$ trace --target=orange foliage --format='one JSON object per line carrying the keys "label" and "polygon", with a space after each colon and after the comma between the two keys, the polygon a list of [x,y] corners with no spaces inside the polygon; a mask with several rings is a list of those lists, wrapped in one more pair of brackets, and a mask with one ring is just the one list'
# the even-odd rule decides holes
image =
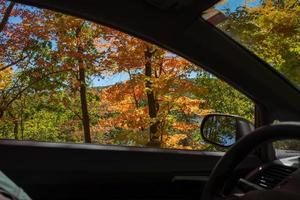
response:
{"label": "orange foliage", "polygon": [[[191,63],[154,45],[151,45],[138,39],[108,28],[102,28],[107,33],[99,46],[99,51],[106,51],[107,57],[103,62],[107,74],[127,73],[129,77],[127,81],[102,89],[99,94],[102,114],[108,116],[101,119],[97,126],[98,132],[104,133],[119,129],[140,135],[148,132],[150,124],[154,123],[158,123],[158,131],[162,142],[161,146],[170,147],[179,143],[182,139],[190,137],[194,131],[199,130],[199,125],[197,121],[189,122],[185,119],[178,117],[176,113],[183,115],[187,118],[204,115],[211,111],[201,109],[206,102],[192,97],[194,95],[206,92],[204,89],[197,87],[189,77],[192,72],[199,71],[199,68]],[[157,117],[154,119],[149,116],[148,110],[147,93],[150,90],[154,93],[157,110]],[[149,58],[145,57],[145,51],[151,49],[152,56],[151,61],[152,77],[144,76],[145,64]],[[152,87],[147,89],[146,82],[150,82]],[[181,133],[173,135],[173,131]]]}
{"label": "orange foliage", "polygon": [[[12,69],[8,68],[2,71],[0,71],[0,91],[5,89],[9,86],[11,82],[13,77],[13,73]],[[0,67],[1,69],[1,64]]]}
{"label": "orange foliage", "polygon": [[[101,100],[93,104],[93,106],[100,118],[91,128],[92,137],[97,140],[102,140],[106,134],[118,133],[112,138],[117,139],[125,139],[129,142],[133,140],[139,145],[147,143],[149,128],[155,123],[162,147],[189,148],[195,145],[192,141],[193,134],[199,130],[199,118],[211,111],[203,109],[206,101],[194,98],[207,91],[196,86],[190,76],[201,69],[184,59],[154,45],[115,30],[88,21],[47,10],[38,10],[34,12],[24,9],[14,9],[12,16],[21,16],[22,23],[11,24],[1,33],[6,40],[1,40],[0,51],[0,57],[5,59],[10,52],[17,52],[12,58],[30,57],[33,53],[39,53],[34,59],[31,74],[34,79],[41,79],[46,75],[56,72],[64,72],[64,75],[56,79],[69,87],[65,91],[76,94],[87,84],[85,80],[92,76],[108,77],[116,74],[123,73],[128,75],[128,80],[102,89],[94,93]],[[12,77],[12,70],[8,69],[0,72],[0,90],[9,85]],[[29,62],[22,60],[17,66],[22,69],[26,68]],[[74,134],[75,140],[80,140],[80,132],[76,130]],[[62,99],[62,105],[68,106],[69,100]],[[10,64],[16,60],[1,59]],[[150,94],[155,99],[150,107]],[[80,77],[80,69],[84,69],[84,77]],[[145,73],[147,67],[151,69],[150,75]],[[152,110],[156,111],[154,117],[149,115]],[[108,139],[105,143],[112,143],[114,139]],[[37,44],[42,41],[46,43]],[[78,118],[82,118],[78,113]]]}

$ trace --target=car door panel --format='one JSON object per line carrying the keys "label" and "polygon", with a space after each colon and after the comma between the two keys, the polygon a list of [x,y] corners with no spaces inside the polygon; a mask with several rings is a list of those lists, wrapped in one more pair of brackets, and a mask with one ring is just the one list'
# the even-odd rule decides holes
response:
{"label": "car door panel", "polygon": [[201,188],[207,179],[211,171],[219,159],[224,154],[221,152],[208,152],[143,148],[112,146],[77,144],[63,144],[2,140],[0,144],[1,170],[6,174],[26,191],[35,199],[57,199],[82,198],[97,194],[116,198],[121,197],[141,197],[147,194],[151,197],[185,197],[201,194]]}
{"label": "car door panel", "polygon": [[[168,188],[173,188],[183,184],[201,186],[205,179],[198,181],[187,179],[194,176],[207,177],[215,164],[223,153],[185,151],[142,148],[112,146],[69,144],[59,144],[36,142],[6,141],[2,140],[0,146],[1,166],[1,170],[31,195],[39,199],[52,198],[63,198],[73,196],[78,198],[96,191],[100,192],[102,195],[125,196],[145,195],[145,188],[153,188],[149,195],[169,195]],[[177,176],[184,176],[188,178],[184,180],[173,179]]]}

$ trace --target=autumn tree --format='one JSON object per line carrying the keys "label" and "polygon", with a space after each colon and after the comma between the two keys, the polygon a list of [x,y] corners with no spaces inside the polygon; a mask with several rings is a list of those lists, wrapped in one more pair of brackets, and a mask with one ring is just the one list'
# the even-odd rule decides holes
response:
{"label": "autumn tree", "polygon": [[209,109],[213,110],[213,112],[218,113],[233,114],[237,115],[242,116],[253,122],[254,122],[254,105],[252,101],[246,96],[225,82],[208,73],[199,73],[195,79],[195,83],[200,87],[205,88],[207,92],[205,93],[199,94],[198,98],[206,99],[207,103],[205,106]]}
{"label": "autumn tree", "polygon": [[[241,6],[234,9],[231,8],[224,11],[227,18],[216,26],[249,49],[273,67],[281,72],[296,84],[300,84],[300,66],[299,59],[300,54],[299,47],[300,7],[299,1],[295,0],[283,1],[264,0],[262,1],[255,1],[255,6],[252,1],[245,1]],[[254,106],[250,100],[239,92],[227,84],[208,74],[200,73],[196,80],[197,84],[206,88],[209,92],[200,97],[207,99],[209,107],[217,112],[236,114],[247,118],[253,121]],[[222,5],[227,4],[224,0]]]}
{"label": "autumn tree", "polygon": [[[0,29],[0,73],[5,74],[8,72],[11,74],[9,81],[5,88],[2,87],[0,91],[1,92],[0,101],[0,118],[2,117],[5,111],[19,96],[28,86],[25,82],[19,81],[25,79],[21,75],[17,70],[12,70],[12,67],[21,68],[27,68],[27,63],[28,65],[30,55],[28,50],[35,47],[30,38],[31,28],[29,31],[29,27],[25,25],[32,21],[38,20],[36,13],[32,13],[25,8],[21,6],[17,5],[14,2],[2,1],[0,3],[0,14],[1,22]],[[2,81],[8,81],[6,78],[5,80]]]}
{"label": "autumn tree", "polygon": [[156,46],[119,32],[108,29],[109,34],[103,36],[110,44],[108,48],[109,52],[103,64],[109,73],[124,73],[128,74],[128,80],[122,83],[106,88],[100,93],[100,97],[103,107],[107,108],[106,113],[114,113],[114,115],[104,118],[99,123],[99,129],[102,131],[115,131],[119,128],[121,132],[125,130],[127,135],[144,135],[146,131],[150,135],[142,143],[142,145],[155,146],[164,146],[169,136],[176,133],[185,135],[181,136],[182,142],[194,130],[199,126],[188,120],[193,115],[202,115],[209,110],[201,109],[201,105],[206,102],[194,98],[193,94],[205,92],[200,88],[196,87],[190,79],[189,81],[189,75],[198,68],[185,60]]}
{"label": "autumn tree", "polygon": [[282,0],[264,0],[255,6],[251,6],[248,4],[238,8],[236,11],[228,13],[228,19],[219,25],[220,28],[234,38],[276,69],[283,73],[291,80],[298,85],[300,84],[300,67],[299,63],[300,57],[300,48],[299,50],[300,41],[299,37],[300,33],[300,2],[297,0],[290,0],[286,1]]}
{"label": "autumn tree", "polygon": [[1,1],[1,5],[0,9],[3,14],[1,22],[0,64],[2,76],[10,70],[13,76],[1,91],[0,104],[0,118],[22,94],[27,93],[33,94],[39,91],[48,91],[48,93],[55,93],[60,90],[67,89],[75,96],[78,90],[81,102],[81,115],[77,115],[81,119],[83,128],[84,136],[86,142],[91,142],[90,133],[90,123],[87,98],[87,80],[92,71],[98,73],[96,69],[100,62],[101,56],[94,48],[94,39],[99,33],[99,26],[84,20],[50,11],[46,10],[42,10],[5,1]]}
{"label": "autumn tree", "polygon": [[[187,61],[156,46],[114,30],[77,18],[46,10],[42,10],[5,1],[1,1],[1,10],[2,16],[1,31],[1,67],[2,73],[0,110],[5,119],[13,122],[15,139],[19,137],[19,130],[22,138],[26,138],[24,134],[31,138],[48,139],[52,138],[42,121],[28,118],[27,111],[33,116],[40,117],[44,115],[45,119],[74,126],[75,118],[81,120],[82,124],[85,142],[91,142],[91,130],[93,138],[97,138],[94,133],[100,130],[105,133],[120,130],[128,135],[140,135],[141,144],[151,146],[169,146],[176,145],[187,146],[191,144],[190,138],[199,125],[196,119],[208,111],[202,108],[206,101],[196,99],[196,94],[205,92],[194,85],[189,76],[194,71],[199,69]],[[126,73],[129,79],[128,81],[102,89],[91,88],[87,90],[94,77],[107,77],[120,73]],[[80,141],[79,129],[72,129],[72,133],[76,141]],[[65,116],[59,110],[66,112],[69,120],[65,121],[57,116]],[[30,102],[30,98],[45,102],[36,107],[36,101]],[[48,129],[54,133],[58,131],[49,123]],[[53,138],[60,141],[64,138],[54,134]],[[42,131],[41,136],[36,135],[38,130]],[[56,111],[58,115],[54,117],[52,111]],[[101,118],[98,124],[96,120],[97,116]],[[58,127],[64,132],[63,125]],[[26,109],[25,104],[31,109]],[[91,120],[91,115],[96,117]]]}
{"label": "autumn tree", "polygon": [[90,117],[88,109],[87,90],[89,76],[100,74],[101,70],[101,61],[103,56],[96,48],[97,43],[95,40],[101,33],[101,26],[78,18],[57,13],[50,11],[45,11],[45,26],[49,32],[51,43],[56,46],[52,49],[52,57],[56,59],[55,64],[61,69],[68,71],[64,78],[68,83],[68,89],[73,96],[79,94],[80,98],[81,113],[80,118],[82,122],[84,137],[84,141],[87,143],[91,143],[90,127]]}

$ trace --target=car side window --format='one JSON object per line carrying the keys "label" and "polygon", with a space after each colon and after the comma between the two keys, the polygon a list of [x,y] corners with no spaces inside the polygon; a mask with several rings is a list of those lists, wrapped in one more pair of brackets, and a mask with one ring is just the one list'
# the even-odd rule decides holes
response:
{"label": "car side window", "polygon": [[93,143],[98,144],[197,150],[214,150],[214,148],[203,141],[200,134],[200,123],[204,115],[215,112],[240,115],[254,122],[254,103],[245,96],[227,84],[198,66],[175,54],[150,43],[113,29],[79,18],[43,9],[27,6],[4,0],[0,0],[0,138],[5,139],[27,140],[56,142]]}
{"label": "car side window", "polygon": [[275,150],[276,155],[278,158],[289,157],[295,156],[299,155],[300,151],[300,140],[292,139],[290,140],[286,140],[273,142],[273,146]]}

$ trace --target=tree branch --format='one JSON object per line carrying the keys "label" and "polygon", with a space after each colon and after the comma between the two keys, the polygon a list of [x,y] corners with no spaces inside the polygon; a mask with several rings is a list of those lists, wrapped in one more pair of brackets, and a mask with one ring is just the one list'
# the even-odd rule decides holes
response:
{"label": "tree branch", "polygon": [[70,69],[66,69],[64,70],[56,71],[46,74],[42,77],[38,79],[37,79],[22,89],[9,101],[8,102],[6,105],[7,108],[11,103],[12,103],[25,91],[33,85],[37,83],[42,80],[44,79],[42,78],[44,78],[51,75],[64,72],[70,71]]}
{"label": "tree branch", "polygon": [[0,23],[0,31],[1,33],[4,29],[8,21],[12,11],[15,4],[15,2],[11,1],[4,14],[2,19]]}
{"label": "tree branch", "polygon": [[6,69],[11,67],[24,60],[29,56],[25,56],[7,65],[0,68],[0,71],[4,71]]}

